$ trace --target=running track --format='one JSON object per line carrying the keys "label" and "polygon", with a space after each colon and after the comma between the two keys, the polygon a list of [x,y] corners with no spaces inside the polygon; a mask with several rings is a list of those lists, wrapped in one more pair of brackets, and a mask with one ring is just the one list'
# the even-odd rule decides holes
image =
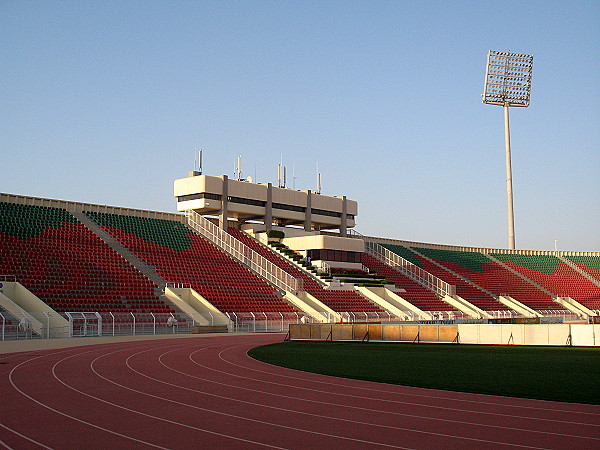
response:
{"label": "running track", "polygon": [[135,341],[16,353],[0,355],[0,448],[108,448],[112,449],[161,448],[296,448],[300,449],[435,448],[528,448],[585,449],[600,448],[600,410],[598,406],[528,400],[430,390],[335,378],[275,367],[250,359],[245,352],[254,346],[282,341],[283,334],[257,335],[226,335]]}

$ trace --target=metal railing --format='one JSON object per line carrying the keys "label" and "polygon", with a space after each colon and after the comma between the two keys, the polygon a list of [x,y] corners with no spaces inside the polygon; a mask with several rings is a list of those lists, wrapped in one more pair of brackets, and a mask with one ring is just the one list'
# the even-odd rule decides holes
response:
{"label": "metal railing", "polygon": [[[170,313],[94,312],[67,312],[63,314],[46,312],[40,313],[9,313],[5,311],[0,311],[0,340],[47,339],[77,337],[104,336],[124,336],[174,334],[184,334],[191,333],[192,327],[198,325],[192,320],[185,320],[181,317]],[[67,319],[67,324],[58,326],[53,324],[56,318]],[[41,324],[41,329],[37,332],[32,323],[33,319]]]}
{"label": "metal railing", "polygon": [[377,259],[398,270],[412,280],[441,296],[452,296],[456,294],[456,290],[455,286],[450,284],[435,276],[377,243],[369,241],[365,241],[365,248],[368,253]]}
{"label": "metal railing", "polygon": [[0,281],[5,282],[17,282],[17,279],[15,275],[5,274],[0,274]]}
{"label": "metal railing", "polygon": [[249,247],[194,211],[188,210],[186,212],[188,220],[188,224],[196,231],[236,260],[267,281],[274,286],[283,291],[297,292],[302,290],[303,287],[302,280],[294,277]]}

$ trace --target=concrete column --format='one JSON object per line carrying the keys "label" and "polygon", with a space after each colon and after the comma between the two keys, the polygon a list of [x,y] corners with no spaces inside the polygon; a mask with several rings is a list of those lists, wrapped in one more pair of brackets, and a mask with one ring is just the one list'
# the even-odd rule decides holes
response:
{"label": "concrete column", "polygon": [[267,230],[272,228],[273,219],[272,212],[272,184],[268,182],[267,189],[267,198],[266,202],[265,209],[264,223]]}
{"label": "concrete column", "polygon": [[307,198],[305,215],[304,230],[307,231],[312,231],[312,224],[311,211],[312,207],[311,194],[311,190],[307,190]]}
{"label": "concrete column", "polygon": [[347,200],[346,196],[342,196],[342,206],[341,221],[340,232],[340,236],[345,237],[347,237]]}
{"label": "concrete column", "polygon": [[222,230],[227,231],[228,225],[228,175],[223,175],[219,177],[223,180],[222,189],[222,208],[219,215],[219,226]]}

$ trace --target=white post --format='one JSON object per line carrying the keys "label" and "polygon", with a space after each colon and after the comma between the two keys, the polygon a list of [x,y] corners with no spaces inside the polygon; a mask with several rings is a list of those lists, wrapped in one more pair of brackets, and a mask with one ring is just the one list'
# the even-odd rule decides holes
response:
{"label": "white post", "polygon": [[280,311],[279,313],[281,317],[281,331],[284,331],[284,318],[282,313]]}
{"label": "white post", "polygon": [[112,312],[109,312],[110,316],[111,314],[112,322],[112,335],[114,338],[115,334],[115,320],[114,316]]}
{"label": "white post", "polygon": [[98,336],[101,336],[102,334],[102,317],[97,311],[95,314],[97,318],[98,324]]}
{"label": "white post", "polygon": [[48,312],[44,312],[45,317],[46,315],[47,323],[47,339],[50,339],[50,317]]}
{"label": "white post", "polygon": [[253,332],[256,332],[256,318],[254,314],[255,313],[250,312],[251,316],[252,314],[253,322]]}
{"label": "white post", "polygon": [[505,134],[506,160],[506,182],[507,194],[508,216],[508,249],[515,249],[514,213],[513,208],[513,199],[512,178],[511,159],[510,138],[509,115],[509,107],[507,103],[504,104]]}
{"label": "white post", "polygon": [[132,335],[134,335],[135,337],[136,331],[136,321],[135,316],[132,311],[131,313],[130,311],[130,313],[133,318],[133,326]]}
{"label": "white post", "polygon": [[72,313],[67,312],[64,314],[66,314],[69,320],[69,337],[73,338],[73,318],[71,314]]}
{"label": "white post", "polygon": [[153,335],[156,335],[156,319],[153,313],[151,311],[150,313],[153,319]]}

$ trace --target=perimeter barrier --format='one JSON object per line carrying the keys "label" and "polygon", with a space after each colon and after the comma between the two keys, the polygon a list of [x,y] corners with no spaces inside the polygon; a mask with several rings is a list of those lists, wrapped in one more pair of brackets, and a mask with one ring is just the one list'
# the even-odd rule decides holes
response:
{"label": "perimeter barrier", "polygon": [[453,324],[395,324],[352,323],[348,324],[290,324],[286,340],[345,341],[386,341],[419,343],[424,342],[433,342],[463,344],[504,345],[576,346],[600,346],[600,324],[534,324],[530,323],[510,324],[489,324],[485,323]]}

